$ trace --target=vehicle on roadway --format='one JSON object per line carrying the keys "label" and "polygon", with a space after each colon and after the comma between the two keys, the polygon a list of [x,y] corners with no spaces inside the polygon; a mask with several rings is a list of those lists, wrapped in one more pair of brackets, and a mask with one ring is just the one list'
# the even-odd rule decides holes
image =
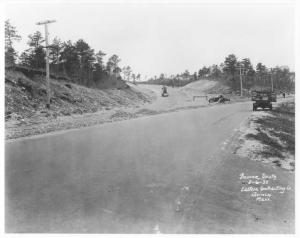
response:
{"label": "vehicle on roadway", "polygon": [[167,87],[165,86],[162,87],[162,92],[161,96],[164,97],[168,97],[169,95],[167,91]]}
{"label": "vehicle on roadway", "polygon": [[219,95],[219,96],[212,97],[209,99],[209,103],[215,102],[224,103],[227,101],[231,101],[230,100],[229,98],[225,98],[223,95]]}
{"label": "vehicle on roadway", "polygon": [[271,91],[272,90],[253,90],[252,93],[251,98],[253,102],[254,100],[253,107],[253,111],[255,111],[259,108],[261,108],[263,110],[267,108],[270,110],[272,110],[273,109],[272,102],[276,102],[277,101],[276,97],[276,93]]}

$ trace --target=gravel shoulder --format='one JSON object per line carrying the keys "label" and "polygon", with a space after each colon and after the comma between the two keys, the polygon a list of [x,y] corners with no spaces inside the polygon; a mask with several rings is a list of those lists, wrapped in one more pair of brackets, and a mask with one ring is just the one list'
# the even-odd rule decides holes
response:
{"label": "gravel shoulder", "polygon": [[273,111],[259,111],[253,112],[249,120],[239,128],[240,135],[239,140],[239,145],[236,151],[236,154],[241,157],[263,162],[282,169],[292,172],[295,170],[295,102],[294,98],[287,98],[276,103]]}

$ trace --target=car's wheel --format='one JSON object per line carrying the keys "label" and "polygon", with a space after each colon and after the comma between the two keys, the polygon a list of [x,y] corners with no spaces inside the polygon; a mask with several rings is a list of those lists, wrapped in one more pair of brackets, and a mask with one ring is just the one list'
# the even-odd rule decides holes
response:
{"label": "car's wheel", "polygon": [[212,103],[214,101],[211,99],[209,99],[209,103]]}

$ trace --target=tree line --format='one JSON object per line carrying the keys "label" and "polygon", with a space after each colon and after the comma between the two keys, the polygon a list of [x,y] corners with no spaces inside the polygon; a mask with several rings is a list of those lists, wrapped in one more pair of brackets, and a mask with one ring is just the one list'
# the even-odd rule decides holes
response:
{"label": "tree line", "polygon": [[[121,60],[116,54],[110,56],[106,63],[103,58],[107,54],[100,50],[96,51],[89,46],[90,45],[81,38],[75,42],[69,41],[62,42],[59,38],[55,37],[49,46],[50,67],[51,73],[62,74],[72,78],[75,82],[86,86],[90,86],[104,79],[109,79],[112,75],[118,78],[121,72],[124,80],[136,82],[141,80],[141,74],[133,72],[130,66],[120,68],[119,64]],[[233,54],[229,54],[222,63],[218,65],[204,66],[196,72],[191,73],[187,70],[182,73],[167,76],[165,73],[151,78],[146,83],[162,84],[172,86],[182,86],[193,81],[204,79],[217,80],[221,80],[237,91],[240,87],[240,74],[242,74],[244,88],[248,89],[255,85],[262,86],[270,86],[271,78],[273,76],[274,87],[283,90],[294,90],[295,84],[294,82],[295,74],[286,67],[281,67],[269,68],[261,62],[254,67],[248,57],[240,60]],[[44,39],[40,31],[38,31],[28,36],[28,48],[18,56],[13,46],[14,41],[20,41],[21,37],[14,26],[12,26],[8,19],[5,23],[5,62],[8,66],[17,64],[37,69],[45,69],[45,54]]]}
{"label": "tree line", "polygon": [[[111,55],[105,63],[103,58],[107,54],[100,50],[98,52],[91,48],[89,44],[82,39],[77,40],[76,42],[69,41],[62,41],[56,36],[48,46],[49,54],[50,73],[61,74],[70,77],[77,83],[87,86],[91,86],[95,83],[104,79],[108,79],[112,77],[120,78],[120,74],[122,70],[119,65],[121,60],[119,56],[115,54]],[[13,43],[21,40],[21,36],[17,32],[16,27],[12,26],[8,19],[5,22],[5,61],[6,65],[19,65],[37,69],[44,69],[46,62],[46,50],[44,44],[45,39],[39,31],[29,35],[27,45],[29,47],[18,56],[18,55],[13,46]],[[131,79],[135,81],[140,79],[140,74],[133,74],[130,66],[123,67],[123,73],[127,80]]]}
{"label": "tree line", "polygon": [[237,56],[233,54],[229,54],[222,63],[218,65],[216,64],[209,66],[204,66],[198,70],[198,72],[191,73],[187,70],[179,74],[167,76],[163,73],[158,76],[155,76],[149,79],[147,83],[162,84],[169,86],[183,86],[191,82],[204,79],[215,80],[222,81],[228,85],[234,90],[240,90],[240,77],[242,77],[243,83],[243,88],[248,89],[254,86],[271,87],[271,76],[274,83],[274,88],[278,90],[284,90],[293,91],[295,88],[295,73],[290,71],[288,67],[277,66],[273,68],[268,68],[267,66],[260,62],[254,67],[249,58],[245,58],[241,60],[238,60]]}

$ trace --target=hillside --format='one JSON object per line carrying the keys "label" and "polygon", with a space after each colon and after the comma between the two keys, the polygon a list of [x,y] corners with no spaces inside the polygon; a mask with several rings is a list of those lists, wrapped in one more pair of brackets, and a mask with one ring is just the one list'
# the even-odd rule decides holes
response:
{"label": "hillside", "polygon": [[184,86],[181,90],[186,93],[200,94],[228,94],[232,93],[232,90],[227,86],[223,84],[219,81],[208,80],[202,79],[204,80],[199,80],[188,84]]}
{"label": "hillside", "polygon": [[5,117],[6,121],[12,120],[16,120],[39,117],[49,117],[66,116],[74,114],[80,114],[94,112],[104,110],[109,110],[115,107],[134,105],[151,101],[150,97],[127,85],[124,81],[117,79],[110,79],[110,82],[102,82],[106,89],[102,89],[102,90],[84,87],[66,80],[51,78],[51,109],[47,111],[45,107],[46,99],[46,93],[45,76],[38,74],[33,74],[28,77],[23,72],[7,69],[5,73]]}

